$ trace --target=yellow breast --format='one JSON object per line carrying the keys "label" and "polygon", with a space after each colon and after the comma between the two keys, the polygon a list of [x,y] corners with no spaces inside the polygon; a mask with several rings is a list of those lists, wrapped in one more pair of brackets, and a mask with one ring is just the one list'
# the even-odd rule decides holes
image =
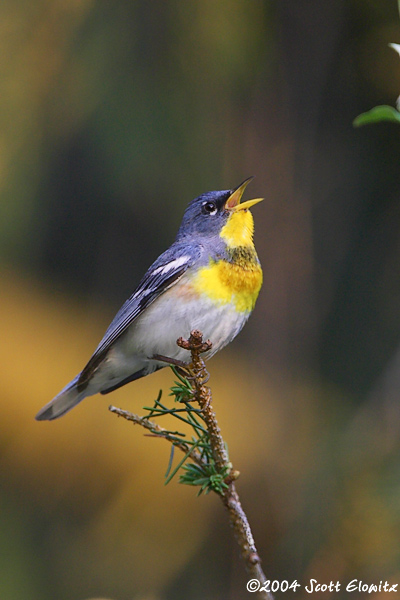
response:
{"label": "yellow breast", "polygon": [[197,294],[204,294],[217,304],[233,304],[238,312],[252,312],[262,284],[262,272],[253,243],[254,222],[250,211],[242,210],[231,214],[226,224],[221,231],[220,236],[225,242],[229,260],[210,260],[209,265],[199,270],[192,283],[193,288]]}
{"label": "yellow breast", "polygon": [[242,312],[252,312],[262,284],[262,270],[258,263],[248,265],[246,269],[241,263],[233,263],[222,260],[216,261],[211,260],[209,266],[203,268],[199,270],[192,284],[196,292],[200,294],[204,294],[218,304],[226,304],[233,303],[237,311]]}

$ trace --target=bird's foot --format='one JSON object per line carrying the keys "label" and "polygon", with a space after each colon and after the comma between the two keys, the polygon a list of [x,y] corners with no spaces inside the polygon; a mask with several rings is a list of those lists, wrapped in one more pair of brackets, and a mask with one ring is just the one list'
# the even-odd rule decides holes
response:
{"label": "bird's foot", "polygon": [[156,354],[151,357],[152,360],[157,360],[174,366],[179,374],[184,377],[188,379],[188,368],[190,367],[190,363],[186,363],[177,359],[167,357],[163,355]]}

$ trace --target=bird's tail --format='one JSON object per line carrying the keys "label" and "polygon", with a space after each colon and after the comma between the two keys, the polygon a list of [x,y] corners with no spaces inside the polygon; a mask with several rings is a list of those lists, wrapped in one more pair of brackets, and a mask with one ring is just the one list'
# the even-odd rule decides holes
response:
{"label": "bird's tail", "polygon": [[64,415],[80,402],[87,396],[87,391],[80,392],[77,390],[77,386],[79,375],[78,375],[56,396],[37,413],[35,419],[39,421],[46,420],[54,420]]}

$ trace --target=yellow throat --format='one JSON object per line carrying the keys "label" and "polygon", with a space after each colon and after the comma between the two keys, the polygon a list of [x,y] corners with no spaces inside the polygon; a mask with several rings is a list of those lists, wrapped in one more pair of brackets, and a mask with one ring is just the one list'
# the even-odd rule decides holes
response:
{"label": "yellow throat", "polygon": [[253,216],[249,210],[240,210],[231,213],[227,222],[220,232],[220,236],[226,243],[228,247],[233,249],[241,246],[249,248],[254,248],[253,240],[254,226]]}

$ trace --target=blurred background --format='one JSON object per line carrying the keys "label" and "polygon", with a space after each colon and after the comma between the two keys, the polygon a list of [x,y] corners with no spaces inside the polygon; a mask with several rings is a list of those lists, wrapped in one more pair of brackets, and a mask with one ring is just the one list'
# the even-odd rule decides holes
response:
{"label": "blurred background", "polygon": [[[235,467],[242,472],[237,487],[251,524],[266,574],[270,579],[345,583],[356,578],[373,584],[386,579],[400,584],[400,414],[398,397],[400,386],[400,129],[392,123],[353,129],[352,119],[379,103],[393,104],[400,92],[400,61],[387,43],[400,41],[400,23],[395,0],[251,0],[128,1],[80,0],[3,0],[0,5],[0,319],[1,323],[0,470],[0,598],[7,600],[97,600],[234,600],[246,597],[247,578],[219,498],[195,496],[196,490],[173,482],[163,486],[170,448],[107,412],[109,402],[138,413],[173,382],[168,369],[115,392],[112,397],[93,397],[55,423],[36,423],[33,416],[84,366],[116,310],[132,292],[147,267],[173,240],[187,202],[204,191],[232,188],[250,175],[256,175],[246,198],[264,196],[267,200],[255,208],[256,243],[266,279],[254,314],[237,340],[209,364],[215,407]],[[303,586],[295,596],[307,597]]]}

